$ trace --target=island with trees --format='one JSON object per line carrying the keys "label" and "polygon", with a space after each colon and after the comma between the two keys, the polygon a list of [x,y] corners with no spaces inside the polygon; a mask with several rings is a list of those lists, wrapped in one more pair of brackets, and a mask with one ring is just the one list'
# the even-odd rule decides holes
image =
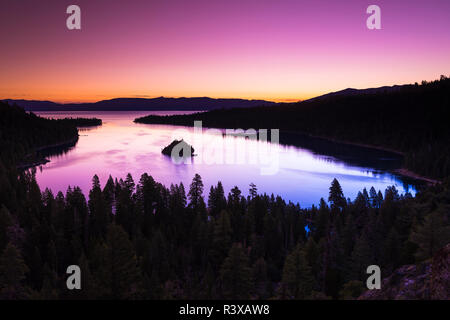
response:
{"label": "island with trees", "polygon": [[[177,156],[181,157],[179,158],[193,157],[195,151],[193,147],[185,141],[183,139],[179,140],[174,139],[168,146],[167,146],[162,149],[162,154],[172,157],[174,154],[174,149],[179,150]],[[190,151],[188,152],[184,153],[185,149],[186,150]]]}

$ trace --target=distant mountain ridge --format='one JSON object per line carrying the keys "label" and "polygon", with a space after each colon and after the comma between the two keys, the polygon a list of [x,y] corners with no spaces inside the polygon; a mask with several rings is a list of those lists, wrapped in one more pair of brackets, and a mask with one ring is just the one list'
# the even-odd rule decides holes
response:
{"label": "distant mountain ridge", "polygon": [[343,96],[349,96],[365,94],[391,93],[400,91],[402,88],[411,87],[414,85],[407,84],[405,85],[401,85],[385,86],[373,88],[362,89],[348,88],[340,91],[332,92],[306,100],[303,101],[316,101],[332,97]]}
{"label": "distant mountain ridge", "polygon": [[107,100],[103,100],[92,103],[74,103],[62,104],[49,101],[4,99],[8,104],[16,104],[28,111],[143,111],[166,110],[195,110],[202,111],[218,109],[223,109],[240,108],[262,106],[274,106],[278,104],[270,101],[260,100],[232,99],[217,99],[205,97],[181,98],[171,98],[160,97],[156,98],[118,98]]}
{"label": "distant mountain ridge", "polygon": [[[159,97],[155,98],[117,98],[90,103],[56,103],[51,101],[29,100],[2,99],[9,104],[16,104],[28,111],[144,111],[167,110],[208,111],[218,109],[223,109],[242,108],[264,106],[274,106],[292,103],[279,103],[263,100],[253,100],[228,98],[190,97],[172,98]],[[374,88],[360,89],[348,88],[338,91],[329,93],[308,99],[302,101],[317,101],[333,97],[342,96],[351,96],[364,94],[389,93],[399,91],[403,88],[414,86],[410,84],[400,85],[386,86]]]}

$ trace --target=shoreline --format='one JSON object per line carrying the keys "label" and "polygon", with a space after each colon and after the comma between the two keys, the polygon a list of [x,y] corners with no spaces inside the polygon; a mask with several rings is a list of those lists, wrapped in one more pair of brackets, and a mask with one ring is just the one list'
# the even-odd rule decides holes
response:
{"label": "shoreline", "polygon": [[[406,154],[400,151],[388,148],[366,144],[353,142],[320,136],[315,135],[302,132],[290,131],[283,131],[289,134],[298,134],[305,135],[309,137],[329,141],[333,143],[342,144],[359,147],[387,152],[403,156]],[[403,167],[390,171],[391,173],[408,178],[424,182],[428,185],[433,185],[440,184],[441,181],[429,177],[423,176],[410,170],[410,169]]]}
{"label": "shoreline", "polygon": [[406,177],[425,182],[428,185],[435,186],[433,185],[439,184],[442,182],[440,180],[436,180],[431,178],[422,176],[406,168],[400,168],[392,171],[392,173],[400,175]]}
{"label": "shoreline", "polygon": [[80,135],[78,133],[75,137],[69,140],[67,140],[63,142],[57,143],[36,148],[34,151],[34,152],[39,151],[43,151],[47,149],[64,147],[65,146],[69,146],[72,144],[76,143],[78,140]]}
{"label": "shoreline", "polygon": [[[280,134],[285,133],[289,135],[300,135],[315,139],[319,139],[337,144],[339,144],[380,151],[391,153],[398,156],[405,156],[405,152],[400,151],[385,147],[372,145],[367,144],[335,139],[299,131],[285,130],[280,130]],[[421,181],[429,185],[435,185],[441,183],[441,181],[428,177],[423,176],[416,173],[404,167],[388,171],[392,173],[407,178],[416,180]],[[148,125],[157,124],[161,123],[155,123],[143,122],[139,121],[136,123],[150,124]],[[166,123],[166,124],[178,126],[185,126],[187,125]],[[225,129],[223,128],[219,127],[216,129]],[[192,128],[192,125],[187,126]],[[133,121],[136,122],[136,119]]]}
{"label": "shoreline", "polygon": [[[43,151],[54,148],[61,148],[73,146],[76,144],[79,138],[79,134],[77,134],[77,136],[72,139],[59,143],[48,145],[43,146],[35,148],[33,152],[38,152]],[[16,165],[16,168],[20,170],[24,170],[42,165],[46,164],[50,162],[51,161],[44,157],[40,157],[29,161],[20,162],[20,163]],[[28,153],[25,157],[26,158],[32,155],[32,153]]]}
{"label": "shoreline", "polygon": [[298,131],[294,131],[284,130],[282,131],[289,134],[298,134],[305,135],[312,138],[321,139],[329,141],[334,143],[360,147],[364,148],[371,149],[388,152],[391,153],[403,156],[405,155],[405,153],[397,150],[385,147],[366,144],[348,141],[346,140],[340,140],[323,136],[315,135],[303,132]]}

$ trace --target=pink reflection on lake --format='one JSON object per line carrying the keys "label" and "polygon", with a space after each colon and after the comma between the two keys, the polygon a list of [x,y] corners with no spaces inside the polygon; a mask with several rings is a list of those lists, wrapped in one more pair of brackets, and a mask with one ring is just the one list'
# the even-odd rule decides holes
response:
{"label": "pink reflection on lake", "polygon": [[[262,163],[222,163],[208,164],[204,162],[206,150],[196,147],[194,129],[190,128],[162,125],[149,125],[132,123],[135,118],[150,114],[178,114],[187,112],[127,112],[40,112],[39,115],[50,118],[75,117],[95,117],[103,119],[103,126],[81,130],[79,140],[75,147],[65,154],[48,157],[51,161],[37,170],[36,176],[41,189],[50,188],[55,194],[59,191],[65,192],[69,186],[80,186],[87,197],[93,176],[97,173],[103,186],[110,175],[114,178],[125,178],[127,173],[131,173],[136,183],[145,172],[168,187],[172,184],[183,183],[187,189],[195,173],[199,173],[205,185],[205,196],[206,200],[211,185],[215,185],[220,179],[227,193],[232,187],[238,186],[246,196],[248,192],[248,185],[252,182],[256,184],[260,193],[280,195],[287,201],[299,202],[302,207],[307,207],[318,203],[321,197],[327,198],[329,185],[335,176],[340,182],[346,197],[354,198],[361,189],[373,186],[378,190],[384,191],[387,186],[395,185],[401,193],[405,192],[405,186],[399,178],[388,173],[376,173],[369,168],[352,166],[330,157],[317,155],[307,149],[280,145],[271,145],[278,158],[279,168],[274,175],[261,175]],[[171,159],[161,154],[161,149],[170,143],[180,128],[185,130],[184,136],[178,136],[193,145],[199,155],[193,158],[193,163],[176,165]],[[223,146],[223,156],[237,151],[232,148],[237,139],[243,144],[248,156],[259,149],[264,142],[245,140],[239,138],[206,134],[203,130],[203,138],[206,145]],[[414,188],[410,187],[410,192],[414,193]]]}

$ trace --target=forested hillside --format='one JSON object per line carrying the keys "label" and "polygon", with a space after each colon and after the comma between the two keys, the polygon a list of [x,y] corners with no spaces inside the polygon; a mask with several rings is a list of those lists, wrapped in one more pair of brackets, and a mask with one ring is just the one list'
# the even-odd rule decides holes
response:
{"label": "forested hillside", "polygon": [[78,118],[48,119],[37,116],[33,113],[24,111],[24,109],[15,105],[10,105],[0,101],[0,165],[9,166],[13,166],[19,163],[36,160],[36,151],[45,149],[51,147],[66,145],[73,145],[78,139],[78,132],[77,127],[82,127],[97,126],[102,124],[102,120],[94,118]]}
{"label": "forested hillside", "polygon": [[0,161],[7,165],[13,164],[23,159],[27,154],[32,153],[35,149],[64,142],[75,140],[78,138],[78,132],[74,123],[70,121],[58,120],[48,120],[26,112],[20,107],[15,106],[0,102],[0,151],[1,149]]}
{"label": "forested hillside", "polygon": [[[41,192],[32,173],[23,173],[15,186],[3,191],[12,196],[2,199],[0,209],[0,298],[5,299],[97,299],[101,298],[120,299],[219,299],[269,299],[350,299],[358,297],[365,289],[366,267],[375,263],[381,267],[383,278],[389,276],[394,269],[404,264],[420,264],[431,257],[450,240],[449,220],[450,194],[449,184],[438,185],[414,197],[399,196],[395,188],[388,188],[385,193],[363,190],[353,202],[347,201],[337,180],[333,181],[327,200],[322,200],[319,207],[303,209],[278,197],[257,194],[256,186],[250,185],[250,196],[245,199],[237,187],[226,196],[220,182],[210,190],[205,200],[201,177],[196,175],[186,193],[183,184],[165,187],[144,173],[137,184],[129,174],[125,181],[109,179],[103,189],[95,175],[87,200],[79,188],[68,188],[66,193],[53,194],[49,189]],[[79,265],[83,273],[81,290],[66,290],[66,267],[73,264]]]}
{"label": "forested hillside", "polygon": [[218,110],[190,115],[162,116],[152,116],[136,119],[135,122],[183,125],[193,126],[193,120],[203,120],[203,127],[230,128],[278,128],[285,132],[299,132],[353,143],[366,144],[396,150],[405,153],[404,166],[409,169],[424,176],[441,179],[450,175],[450,79],[442,76],[440,80],[432,82],[399,87],[395,90],[375,91],[371,93],[357,93],[325,96],[307,101],[277,106],[226,110]]}

